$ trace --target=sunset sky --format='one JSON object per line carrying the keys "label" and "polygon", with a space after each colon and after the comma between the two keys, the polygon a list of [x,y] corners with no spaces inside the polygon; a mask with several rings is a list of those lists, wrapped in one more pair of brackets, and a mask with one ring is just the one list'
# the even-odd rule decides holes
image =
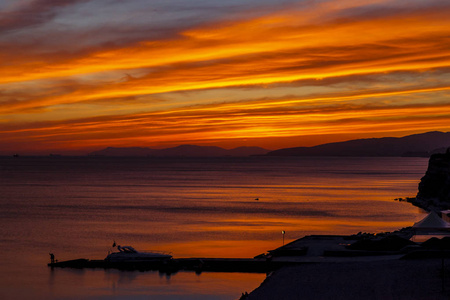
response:
{"label": "sunset sky", "polygon": [[227,148],[242,146],[259,146],[269,149],[311,145],[357,138],[399,136],[437,130],[450,132],[450,1],[430,0],[391,1],[379,0],[299,1],[285,0],[1,0],[0,5],[0,154],[81,154],[111,146],[121,147],[134,146],[164,148],[182,144],[215,145]]}

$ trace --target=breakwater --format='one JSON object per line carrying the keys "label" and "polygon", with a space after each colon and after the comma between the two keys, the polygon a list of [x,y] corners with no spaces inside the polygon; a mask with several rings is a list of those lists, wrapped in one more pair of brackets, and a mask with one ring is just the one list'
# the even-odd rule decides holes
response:
{"label": "breakwater", "polygon": [[204,271],[211,272],[234,272],[257,273],[267,273],[280,268],[288,264],[292,266],[292,262],[270,261],[270,260],[246,258],[184,258],[172,259],[161,261],[120,262],[111,262],[104,260],[91,260],[82,258],[72,260],[50,263],[47,265],[52,268],[74,268],[78,269],[93,268],[114,269],[134,271],[159,271],[162,273],[171,274],[180,271],[192,271],[199,273]]}

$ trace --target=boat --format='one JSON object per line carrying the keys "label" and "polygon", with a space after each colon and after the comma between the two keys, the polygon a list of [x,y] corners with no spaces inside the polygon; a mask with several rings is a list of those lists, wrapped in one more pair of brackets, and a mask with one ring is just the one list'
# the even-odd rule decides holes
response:
{"label": "boat", "polygon": [[113,252],[107,255],[104,261],[113,262],[156,262],[168,260],[173,256],[167,253],[152,251],[148,251],[142,252],[136,250],[130,246],[121,246],[117,246],[118,252]]}

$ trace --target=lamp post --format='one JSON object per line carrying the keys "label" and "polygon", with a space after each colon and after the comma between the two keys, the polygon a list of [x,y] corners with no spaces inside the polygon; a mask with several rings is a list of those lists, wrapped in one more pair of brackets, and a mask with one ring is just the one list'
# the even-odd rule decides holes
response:
{"label": "lamp post", "polygon": [[282,233],[283,241],[283,247],[284,245],[284,239],[285,231],[283,230],[280,232]]}

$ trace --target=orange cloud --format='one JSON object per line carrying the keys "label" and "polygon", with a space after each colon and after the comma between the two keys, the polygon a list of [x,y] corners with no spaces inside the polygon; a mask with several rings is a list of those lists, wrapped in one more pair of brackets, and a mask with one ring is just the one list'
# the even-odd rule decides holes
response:
{"label": "orange cloud", "polygon": [[[230,139],[292,137],[315,135],[322,136],[329,134],[344,135],[349,133],[365,135],[372,133],[401,131],[404,127],[415,132],[427,130],[431,128],[446,128],[450,115],[450,103],[426,103],[399,105],[395,106],[363,103],[357,105],[351,101],[337,106],[333,100],[342,101],[338,95],[336,98],[322,99],[322,106],[318,107],[309,105],[294,107],[304,101],[315,104],[315,99],[293,100],[263,100],[252,103],[228,103],[194,107],[168,111],[109,117],[95,118],[77,121],[28,124],[2,131],[0,136],[6,148],[33,140],[36,148],[39,144],[44,148],[50,145],[70,148],[85,147],[97,148],[109,146],[156,145],[174,141],[181,143],[202,143],[213,140],[219,143]],[[390,97],[389,92],[380,93],[379,97]],[[435,92],[427,91],[424,95]],[[358,95],[360,99],[365,95]],[[448,93],[448,89],[443,91]]]}
{"label": "orange cloud", "polygon": [[[450,20],[446,17],[450,12],[447,6],[417,10],[394,11],[385,15],[373,12],[344,18],[345,13],[364,8],[358,1],[342,1],[339,8],[333,3],[312,6],[304,10],[285,10],[247,20],[223,22],[180,32],[178,37],[165,40],[144,41],[118,49],[107,49],[50,58],[29,53],[7,54],[14,57],[11,64],[3,64],[0,80],[0,124],[4,129],[0,136],[12,145],[28,138],[39,143],[73,147],[81,140],[87,145],[162,143],[170,141],[188,142],[229,139],[289,137],[316,134],[361,134],[403,131],[407,126],[411,131],[449,129],[448,116],[441,108],[448,108],[449,34]],[[231,92],[245,94],[247,98],[226,95]],[[266,92],[271,94],[264,99],[260,96]],[[390,81],[385,80],[388,73]]]}

